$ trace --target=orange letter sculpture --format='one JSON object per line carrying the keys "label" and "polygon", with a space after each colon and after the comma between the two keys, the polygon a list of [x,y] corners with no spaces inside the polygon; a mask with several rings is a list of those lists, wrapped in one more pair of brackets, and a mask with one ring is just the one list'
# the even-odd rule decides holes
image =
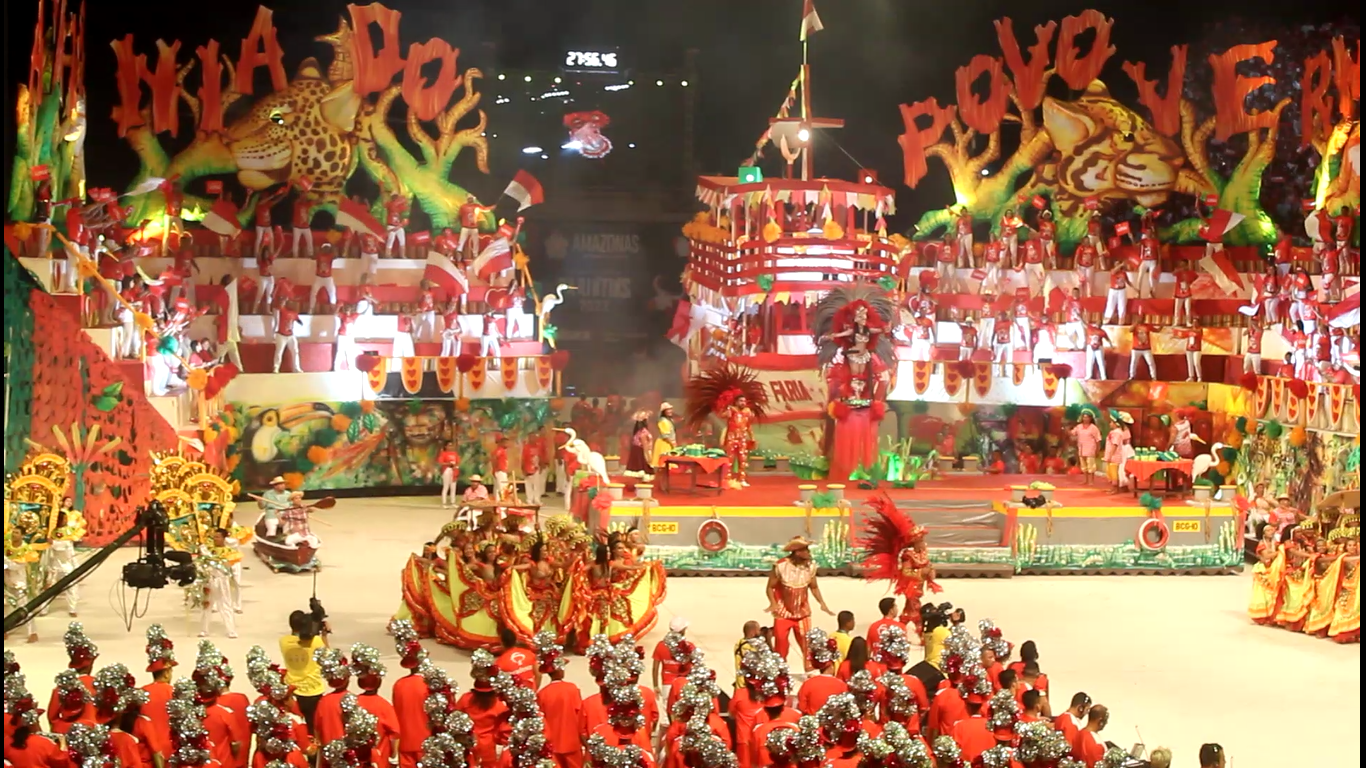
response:
{"label": "orange letter sculpture", "polygon": [[[1078,16],[1067,16],[1062,23],[1056,59],[1056,70],[1060,77],[1074,90],[1083,90],[1094,80],[1098,78],[1105,64],[1116,50],[1110,43],[1110,30],[1114,22],[1095,9],[1088,9]],[[1091,49],[1084,57],[1078,58],[1079,52],[1075,44],[1075,38],[1088,29],[1094,29],[1095,36]]]}
{"label": "orange letter sculpture", "polygon": [[253,95],[253,82],[256,69],[263,65],[268,67],[271,78],[273,91],[281,91],[287,88],[288,83],[283,65],[283,53],[279,45],[276,31],[272,22],[272,10],[260,5],[248,37],[243,40],[236,72],[236,90],[243,95]]}
{"label": "orange letter sculpture", "polygon": [[[926,152],[927,147],[937,142],[955,115],[955,107],[940,108],[936,99],[932,98],[912,105],[901,104],[900,108],[906,132],[897,138],[903,151],[904,171],[904,183],[914,189],[928,172]],[[928,115],[932,121],[928,128],[922,129],[917,125],[917,119]]]}
{"label": "orange letter sculpture", "polygon": [[1045,73],[1050,62],[1049,47],[1058,24],[1051,21],[1044,25],[1036,25],[1034,29],[1037,39],[1037,43],[1029,48],[1030,61],[1025,63],[1009,17],[995,22],[999,44],[1003,52],[1005,61],[1014,78],[1014,88],[1023,110],[1034,110],[1043,100],[1046,82]]}
{"label": "orange letter sculpture", "polygon": [[1301,146],[1310,146],[1314,141],[1326,139],[1331,132],[1334,120],[1332,114],[1333,98],[1328,93],[1331,82],[1331,71],[1332,63],[1326,51],[1321,51],[1316,55],[1305,60],[1301,81]]}
{"label": "orange letter sculpture", "polygon": [[1180,129],[1180,105],[1182,89],[1187,60],[1187,46],[1173,46],[1171,50],[1172,56],[1172,64],[1169,70],[1165,96],[1159,96],[1157,92],[1157,82],[1146,79],[1146,64],[1127,62],[1122,67],[1135,83],[1139,92],[1139,102],[1151,111],[1156,129],[1165,136],[1176,136]]}
{"label": "orange letter sculpture", "polygon": [[221,85],[222,66],[219,59],[219,43],[215,40],[210,40],[206,46],[196,47],[196,55],[200,61],[201,83],[197,96],[200,102],[200,117],[199,130],[211,133],[224,131]]}
{"label": "orange letter sculpture", "polygon": [[1238,63],[1252,59],[1261,58],[1268,64],[1274,63],[1275,40],[1258,44],[1249,44],[1233,46],[1222,54],[1210,54],[1209,59],[1213,72],[1213,93],[1216,110],[1215,137],[1222,142],[1232,136],[1258,129],[1274,127],[1277,113],[1268,111],[1253,115],[1247,112],[1245,102],[1247,95],[1264,85],[1275,83],[1275,78],[1268,76],[1251,78],[1240,76],[1237,72]]}
{"label": "orange letter sculpture", "polygon": [[[362,6],[352,4],[348,6],[352,21],[355,76],[354,90],[357,95],[363,97],[387,88],[394,76],[404,70],[404,62],[400,56],[398,36],[400,13],[390,9],[379,3]],[[377,56],[372,44],[369,27],[372,22],[378,24],[383,34],[382,48]]]}
{"label": "orange letter sculpture", "polygon": [[[979,54],[973,57],[968,66],[957,68],[956,75],[957,97],[960,117],[968,127],[982,134],[991,134],[997,130],[1005,114],[1009,95],[1001,59]],[[989,77],[988,95],[985,100],[979,100],[972,91],[972,85],[983,73]]]}
{"label": "orange letter sculpture", "polygon": [[119,137],[125,136],[129,129],[141,126],[144,122],[141,113],[141,81],[142,73],[145,68],[145,56],[133,54],[133,35],[130,33],[120,40],[111,41],[111,46],[116,56],[116,82],[120,102],[112,109],[112,117],[117,123]]}
{"label": "orange letter sculpture", "polygon": [[[440,39],[433,38],[425,44],[412,44],[409,49],[402,81],[402,94],[405,102],[421,121],[432,121],[439,115],[462,80],[457,69],[459,51]],[[426,87],[420,70],[425,63],[440,59],[442,64],[434,83]]]}
{"label": "orange letter sculpture", "polygon": [[1339,111],[1344,120],[1353,120],[1355,115],[1354,103],[1360,101],[1360,74],[1359,70],[1360,54],[1360,40],[1357,44],[1357,50],[1355,58],[1347,47],[1343,38],[1337,37],[1332,41],[1335,78],[1338,93]]}

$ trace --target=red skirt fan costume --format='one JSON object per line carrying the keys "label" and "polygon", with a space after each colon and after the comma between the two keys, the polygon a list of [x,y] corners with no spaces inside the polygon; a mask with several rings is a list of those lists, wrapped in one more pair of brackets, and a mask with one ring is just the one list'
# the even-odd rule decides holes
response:
{"label": "red skirt fan costume", "polygon": [[876,468],[878,424],[886,413],[886,397],[891,387],[892,372],[895,365],[892,334],[900,320],[895,300],[885,291],[874,284],[857,284],[844,288],[837,288],[826,295],[815,308],[813,328],[820,363],[826,372],[829,395],[828,412],[834,421],[833,436],[828,440],[829,480],[842,481],[860,473],[869,474]]}
{"label": "red skirt fan costume", "polygon": [[918,524],[883,493],[870,497],[866,502],[871,510],[859,535],[857,545],[866,554],[860,565],[866,578],[872,580],[884,579],[892,582],[894,594],[906,597],[902,621],[911,621],[919,630],[921,626],[919,611],[920,603],[927,587],[933,593],[941,592],[943,588],[934,581],[934,570],[930,561],[926,538],[928,530]]}
{"label": "red skirt fan costume", "polygon": [[725,363],[720,367],[707,370],[690,380],[687,386],[686,420],[689,427],[697,431],[713,414],[726,421],[726,430],[723,447],[733,466],[731,485],[735,487],[747,485],[748,452],[754,448],[753,426],[762,420],[768,402],[767,393],[753,371]]}

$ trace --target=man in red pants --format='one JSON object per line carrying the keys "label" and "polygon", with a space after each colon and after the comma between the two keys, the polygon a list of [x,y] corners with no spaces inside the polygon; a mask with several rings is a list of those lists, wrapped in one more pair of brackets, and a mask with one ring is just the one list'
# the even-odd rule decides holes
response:
{"label": "man in red pants", "polygon": [[775,651],[785,661],[789,648],[789,633],[794,634],[803,658],[804,668],[810,672],[811,664],[806,645],[806,633],[810,628],[810,597],[814,597],[821,609],[829,615],[834,615],[824,601],[818,586],[816,575],[817,568],[810,552],[810,542],[798,535],[783,547],[789,554],[774,565],[770,573],[766,590],[770,602],[767,610],[774,618]]}

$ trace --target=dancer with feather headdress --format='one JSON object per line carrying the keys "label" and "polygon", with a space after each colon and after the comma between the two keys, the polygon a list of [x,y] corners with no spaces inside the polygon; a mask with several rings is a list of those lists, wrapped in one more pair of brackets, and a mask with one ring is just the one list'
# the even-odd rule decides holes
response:
{"label": "dancer with feather headdress", "polygon": [[870,497],[866,502],[872,510],[858,538],[858,547],[866,554],[860,565],[866,578],[873,580],[885,579],[892,582],[894,593],[905,598],[902,622],[910,621],[920,630],[919,605],[926,588],[935,594],[943,590],[934,580],[934,568],[930,561],[926,539],[928,530],[917,524],[884,493]]}
{"label": "dancer with feather headdress", "polygon": [[687,419],[689,426],[695,429],[701,426],[714,414],[727,421],[723,447],[733,466],[730,484],[732,488],[748,487],[747,476],[748,453],[754,448],[753,426],[762,420],[768,401],[766,392],[754,373],[750,370],[727,364],[720,367],[705,371],[692,379],[687,386]]}
{"label": "dancer with feather headdress", "polygon": [[836,420],[833,440],[829,441],[829,480],[842,480],[874,468],[876,461],[877,426],[886,411],[885,399],[890,388],[892,367],[896,364],[891,335],[898,324],[899,313],[892,297],[879,287],[871,284],[856,284],[833,290],[816,306],[813,332],[817,344],[819,361],[825,369],[829,391],[828,413]]}

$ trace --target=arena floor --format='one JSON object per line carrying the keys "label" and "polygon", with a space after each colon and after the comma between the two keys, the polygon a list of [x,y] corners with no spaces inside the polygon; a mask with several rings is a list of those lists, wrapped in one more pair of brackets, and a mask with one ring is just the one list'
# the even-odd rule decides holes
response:
{"label": "arena floor", "polygon": [[[1249,578],[1241,577],[1030,577],[1007,580],[949,580],[941,597],[966,608],[971,622],[990,616],[1014,643],[1035,639],[1060,712],[1074,691],[1084,690],[1113,713],[1104,737],[1126,747],[1143,737],[1150,749],[1163,744],[1175,750],[1176,765],[1194,766],[1199,744],[1214,740],[1226,746],[1235,767],[1360,765],[1359,721],[1361,712],[1359,648],[1250,625],[1244,614]],[[325,568],[317,575],[317,592],[331,615],[335,645],[365,642],[377,646],[392,665],[396,658],[384,626],[399,601],[398,573],[405,560],[449,518],[431,498],[341,499],[335,509],[316,515]],[[178,588],[143,594],[129,632],[124,616],[133,606],[133,593],[119,588],[119,566],[135,556],[131,550],[118,553],[83,584],[81,620],[101,650],[101,662],[122,661],[144,678],[143,632],[150,623],[162,622],[176,641],[182,665],[193,661],[199,616],[187,614]],[[757,578],[690,578],[671,581],[660,624],[648,640],[651,648],[669,619],[680,614],[693,622],[689,634],[721,671],[732,667],[730,650],[745,620],[764,618],[763,582]],[[310,575],[274,575],[248,552],[245,576],[245,614],[238,617],[240,638],[227,640],[215,618],[212,635],[238,670],[237,686],[246,691],[244,654],[252,644],[263,644],[274,657],[290,611],[305,608],[314,586]],[[66,663],[60,638],[66,623],[60,600],[49,617],[39,620],[40,643],[28,647],[18,635],[5,642],[16,650],[33,691],[45,702],[52,678]],[[861,632],[873,620],[884,586],[852,579],[830,579],[821,583],[830,608],[854,610]],[[467,654],[429,642],[432,658],[450,668],[462,686],[468,683]],[[584,662],[575,659],[569,677],[582,685],[590,680]],[[833,618],[819,616],[816,623],[833,630]],[[250,511],[243,509],[238,520],[249,523]]]}

